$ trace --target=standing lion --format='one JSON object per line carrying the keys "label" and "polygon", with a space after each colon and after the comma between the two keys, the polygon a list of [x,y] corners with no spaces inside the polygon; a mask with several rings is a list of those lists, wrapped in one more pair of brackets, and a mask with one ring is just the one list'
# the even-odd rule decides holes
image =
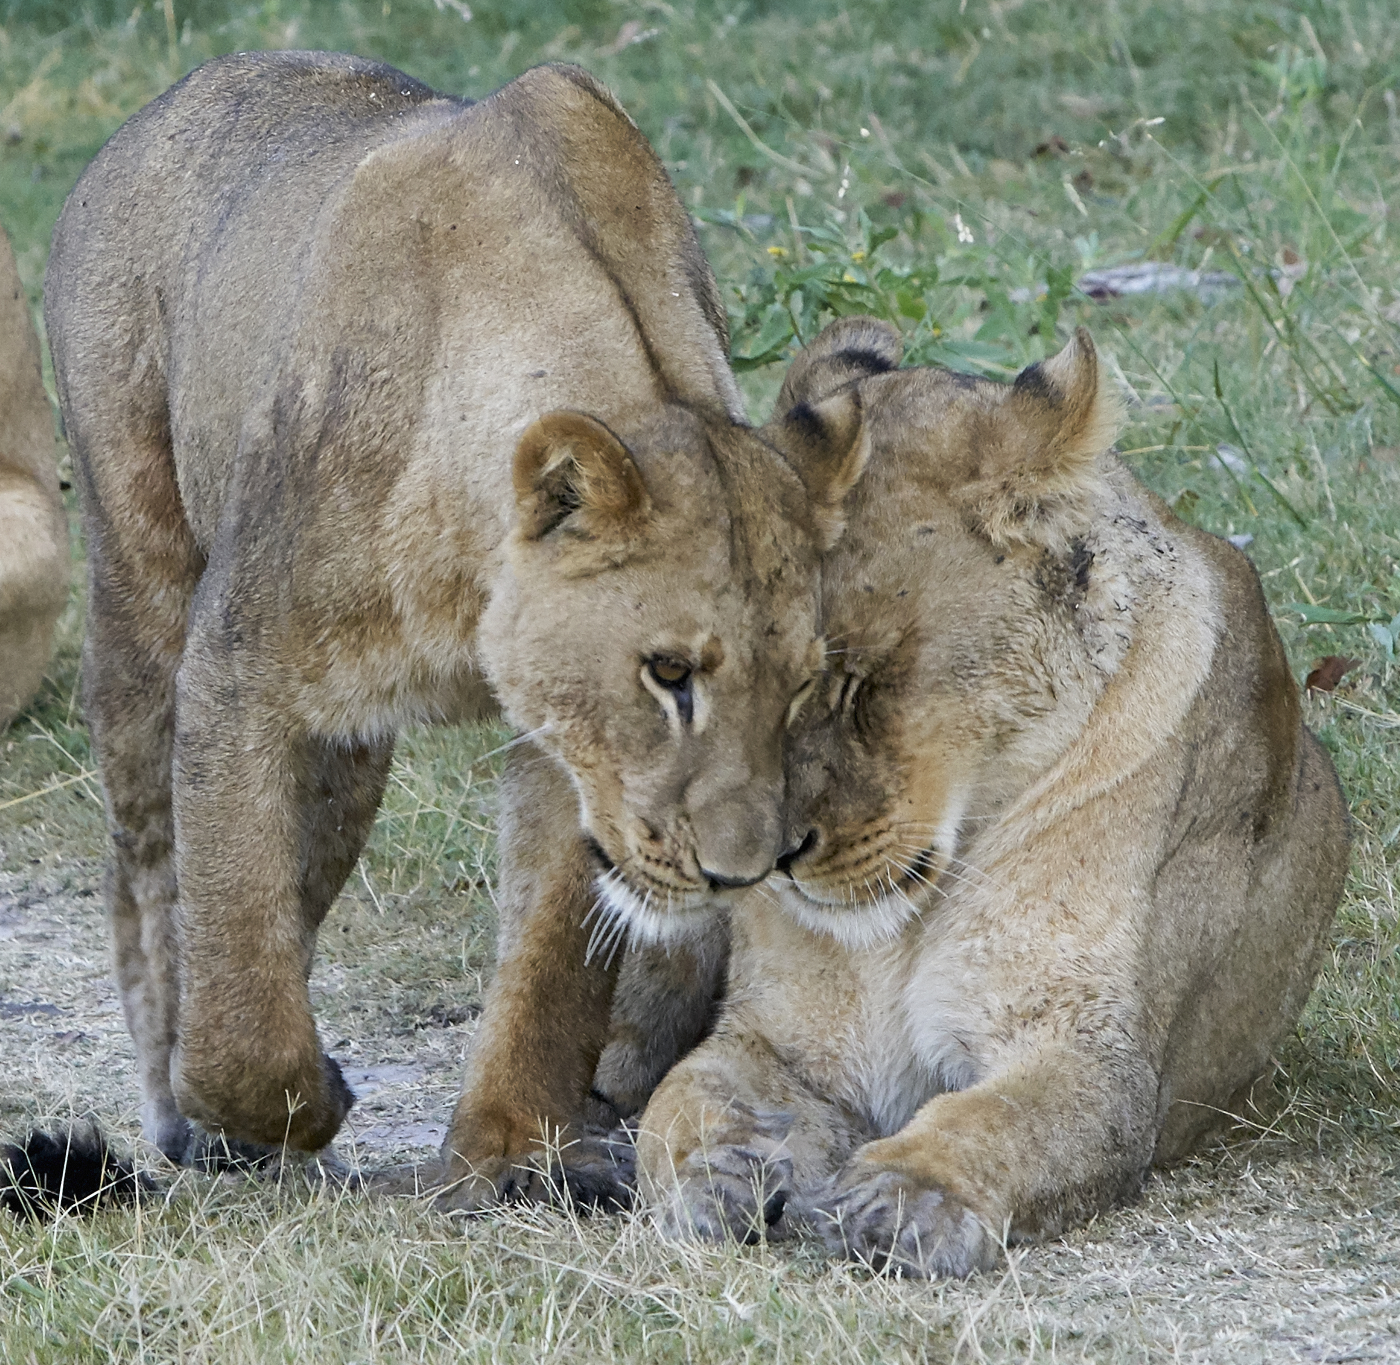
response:
{"label": "standing lion", "polygon": [[[385,785],[396,731],[411,721],[466,718],[498,703],[529,744],[512,761],[538,773],[539,803],[509,812],[502,838],[502,895],[541,950],[494,986],[475,1073],[446,1144],[451,1171],[497,1188],[573,1111],[549,1077],[592,1073],[607,1022],[577,1026],[596,984],[572,970],[588,941],[575,890],[603,870],[619,903],[681,906],[763,878],[781,851],[782,730],[819,664],[815,578],[865,448],[847,428],[801,463],[783,458],[744,424],[718,292],[687,218],[651,148],[604,89],[576,67],[539,67],[477,104],[442,96],[391,68],[332,53],[253,53],[209,62],[125,123],[76,184],[56,228],[47,281],[48,326],[89,540],[90,619],[84,661],[86,708],[102,770],[111,843],[107,893],[119,983],[141,1070],[144,1133],[174,1159],[187,1153],[192,1119],[237,1139],[314,1151],[332,1139],[354,1098],[318,1040],[306,986],[317,930],[362,848]],[[512,1011],[522,978],[552,1006],[545,1016]],[[531,1061],[520,1073],[489,1062],[502,1042]]]}
{"label": "standing lion", "polygon": [[67,599],[69,577],[68,526],[55,468],[53,423],[50,406],[42,385],[39,348],[8,239],[0,231],[0,731],[8,725],[35,694],[52,653],[54,625]]}

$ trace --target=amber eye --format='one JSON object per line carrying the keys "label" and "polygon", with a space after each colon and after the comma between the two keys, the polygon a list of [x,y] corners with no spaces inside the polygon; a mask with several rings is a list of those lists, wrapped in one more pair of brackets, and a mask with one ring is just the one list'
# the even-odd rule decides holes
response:
{"label": "amber eye", "polygon": [[669,656],[654,656],[646,662],[646,670],[653,682],[671,694],[677,710],[677,715],[684,725],[692,724],[694,712],[694,699],[691,684],[693,670],[689,665]]}
{"label": "amber eye", "polygon": [[684,688],[689,681],[692,671],[689,666],[674,659],[658,656],[648,660],[648,668],[654,680],[668,689],[677,690]]}

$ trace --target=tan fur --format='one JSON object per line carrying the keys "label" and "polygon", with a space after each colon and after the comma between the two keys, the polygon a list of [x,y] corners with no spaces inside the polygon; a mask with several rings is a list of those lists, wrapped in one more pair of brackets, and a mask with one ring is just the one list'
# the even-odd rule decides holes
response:
{"label": "tan fur", "polygon": [[[872,362],[855,382],[867,417],[871,465],[849,510],[847,535],[823,570],[833,673],[792,737],[792,842],[804,842],[787,870],[734,908],[729,994],[714,1035],[667,1076],[644,1115],[638,1153],[640,1182],[672,1232],[712,1235],[809,1220],[838,1252],[913,1274],[966,1274],[993,1262],[1003,1241],[1050,1236],[1135,1192],[1151,1162],[1175,1160],[1226,1119],[1303,1009],[1348,866],[1347,815],[1328,756],[1302,724],[1298,696],[1251,565],[1234,548],[1179,521],[1106,450],[1115,418],[1083,332],[1059,355],[1007,387],[930,370],[893,371]],[[783,396],[806,402],[865,322],[835,323],[794,366]],[[767,430],[782,445],[794,418],[782,412]]]}
{"label": "tan fur", "polygon": [[[610,970],[581,960],[579,918],[550,904],[608,871],[609,894],[686,906],[720,880],[747,884],[770,870],[781,840],[781,736],[790,702],[816,665],[816,557],[857,468],[836,449],[797,469],[743,425],[719,296],[687,219],[651,149],[607,93],[578,69],[540,67],[475,106],[438,95],[390,68],[331,54],[264,53],[222,58],[199,69],[122,127],[78,183],[57,226],[47,287],[50,340],[85,508],[91,588],[85,683],[114,842],[108,889],[120,986],[142,1073],[147,1134],[174,1156],[185,1150],[190,1117],[236,1138],[314,1150],[332,1138],[353,1098],[318,1042],[305,986],[317,929],[359,853],[382,793],[396,730],[407,721],[468,718],[496,704],[533,742],[548,822],[512,817],[502,853],[507,918],[543,926],[540,952],[503,961],[447,1149],[452,1176],[480,1173],[497,1192],[546,1125],[569,1120],[603,1040],[579,1034],[562,1054],[531,1013],[611,991]],[[648,670],[655,659],[686,662],[693,723]],[[529,1064],[548,1073],[539,1097],[511,1068]],[[563,872],[535,874],[557,852]]]}
{"label": "tan fur", "polygon": [[67,599],[69,572],[67,520],[55,468],[52,412],[42,386],[39,347],[8,239],[0,230],[0,731],[9,724],[36,692],[52,653],[54,625]]}

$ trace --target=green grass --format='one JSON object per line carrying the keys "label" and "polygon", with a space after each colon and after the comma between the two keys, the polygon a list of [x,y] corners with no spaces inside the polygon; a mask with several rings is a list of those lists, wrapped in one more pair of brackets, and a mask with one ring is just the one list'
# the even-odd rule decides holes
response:
{"label": "green grass", "polygon": [[[445,89],[481,95],[535,61],[577,59],[609,82],[663,156],[727,290],[742,381],[756,417],[766,415],[790,352],[835,314],[870,310],[900,322],[910,358],[1007,376],[1085,323],[1128,398],[1127,459],[1188,520],[1249,544],[1299,681],[1321,655],[1359,659],[1334,697],[1309,701],[1309,718],[1335,757],[1357,823],[1353,873],[1318,989],[1283,1056],[1273,1125],[1152,1181],[1141,1203],[967,1286],[897,1286],[829,1265],[810,1248],[675,1250],[639,1222],[533,1213],[457,1227],[414,1205],[184,1176],[168,1198],[141,1211],[35,1230],[0,1222],[0,1358],[8,1360],[525,1359],[1239,1359],[1393,1358],[1400,1154],[1400,302],[1400,32],[1390,3],[957,2],[932,4],[477,3],[472,20],[430,1],[118,5],[0,0],[0,213],[37,311],[49,229],[76,174],[122,119],[203,58],[251,46],[329,46],[384,58]],[[500,732],[422,731],[405,736],[372,846],[327,926],[313,988],[327,1035],[369,1061],[421,1068],[400,1099],[416,1118],[443,1121],[491,952],[492,781]],[[0,1125],[93,1109],[122,1137],[135,1134],[135,1081],[103,961],[98,897],[101,824],[75,681],[82,605],[76,593],[44,693],[0,742],[0,999],[55,1000],[72,1019],[0,1021],[14,1064],[0,1090]],[[1232,273],[1241,283],[1213,303],[1188,292],[1092,302],[1074,287],[1087,268],[1146,261]]]}

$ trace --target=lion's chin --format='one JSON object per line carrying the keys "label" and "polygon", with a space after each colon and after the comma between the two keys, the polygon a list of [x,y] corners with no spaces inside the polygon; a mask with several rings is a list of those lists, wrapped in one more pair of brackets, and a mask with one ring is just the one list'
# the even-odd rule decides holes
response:
{"label": "lion's chin", "polygon": [[706,892],[679,892],[657,889],[639,890],[615,867],[609,867],[598,874],[593,885],[599,896],[590,915],[592,929],[588,951],[589,959],[601,952],[608,961],[623,941],[630,947],[677,944],[700,936],[723,910],[714,896]]}
{"label": "lion's chin", "polygon": [[920,917],[927,890],[936,886],[950,860],[936,845],[922,852],[910,867],[889,871],[870,881],[833,883],[804,878],[799,867],[792,869],[788,882],[775,884],[780,887],[779,900],[785,912],[807,930],[833,938],[848,949],[865,949],[896,939],[910,919]]}
{"label": "lion's chin", "polygon": [[910,919],[918,916],[921,910],[912,898],[898,891],[870,898],[862,886],[859,899],[831,900],[828,889],[815,886],[804,887],[799,877],[789,883],[776,885],[780,905],[786,914],[808,931],[832,938],[849,950],[867,949],[896,940]]}

